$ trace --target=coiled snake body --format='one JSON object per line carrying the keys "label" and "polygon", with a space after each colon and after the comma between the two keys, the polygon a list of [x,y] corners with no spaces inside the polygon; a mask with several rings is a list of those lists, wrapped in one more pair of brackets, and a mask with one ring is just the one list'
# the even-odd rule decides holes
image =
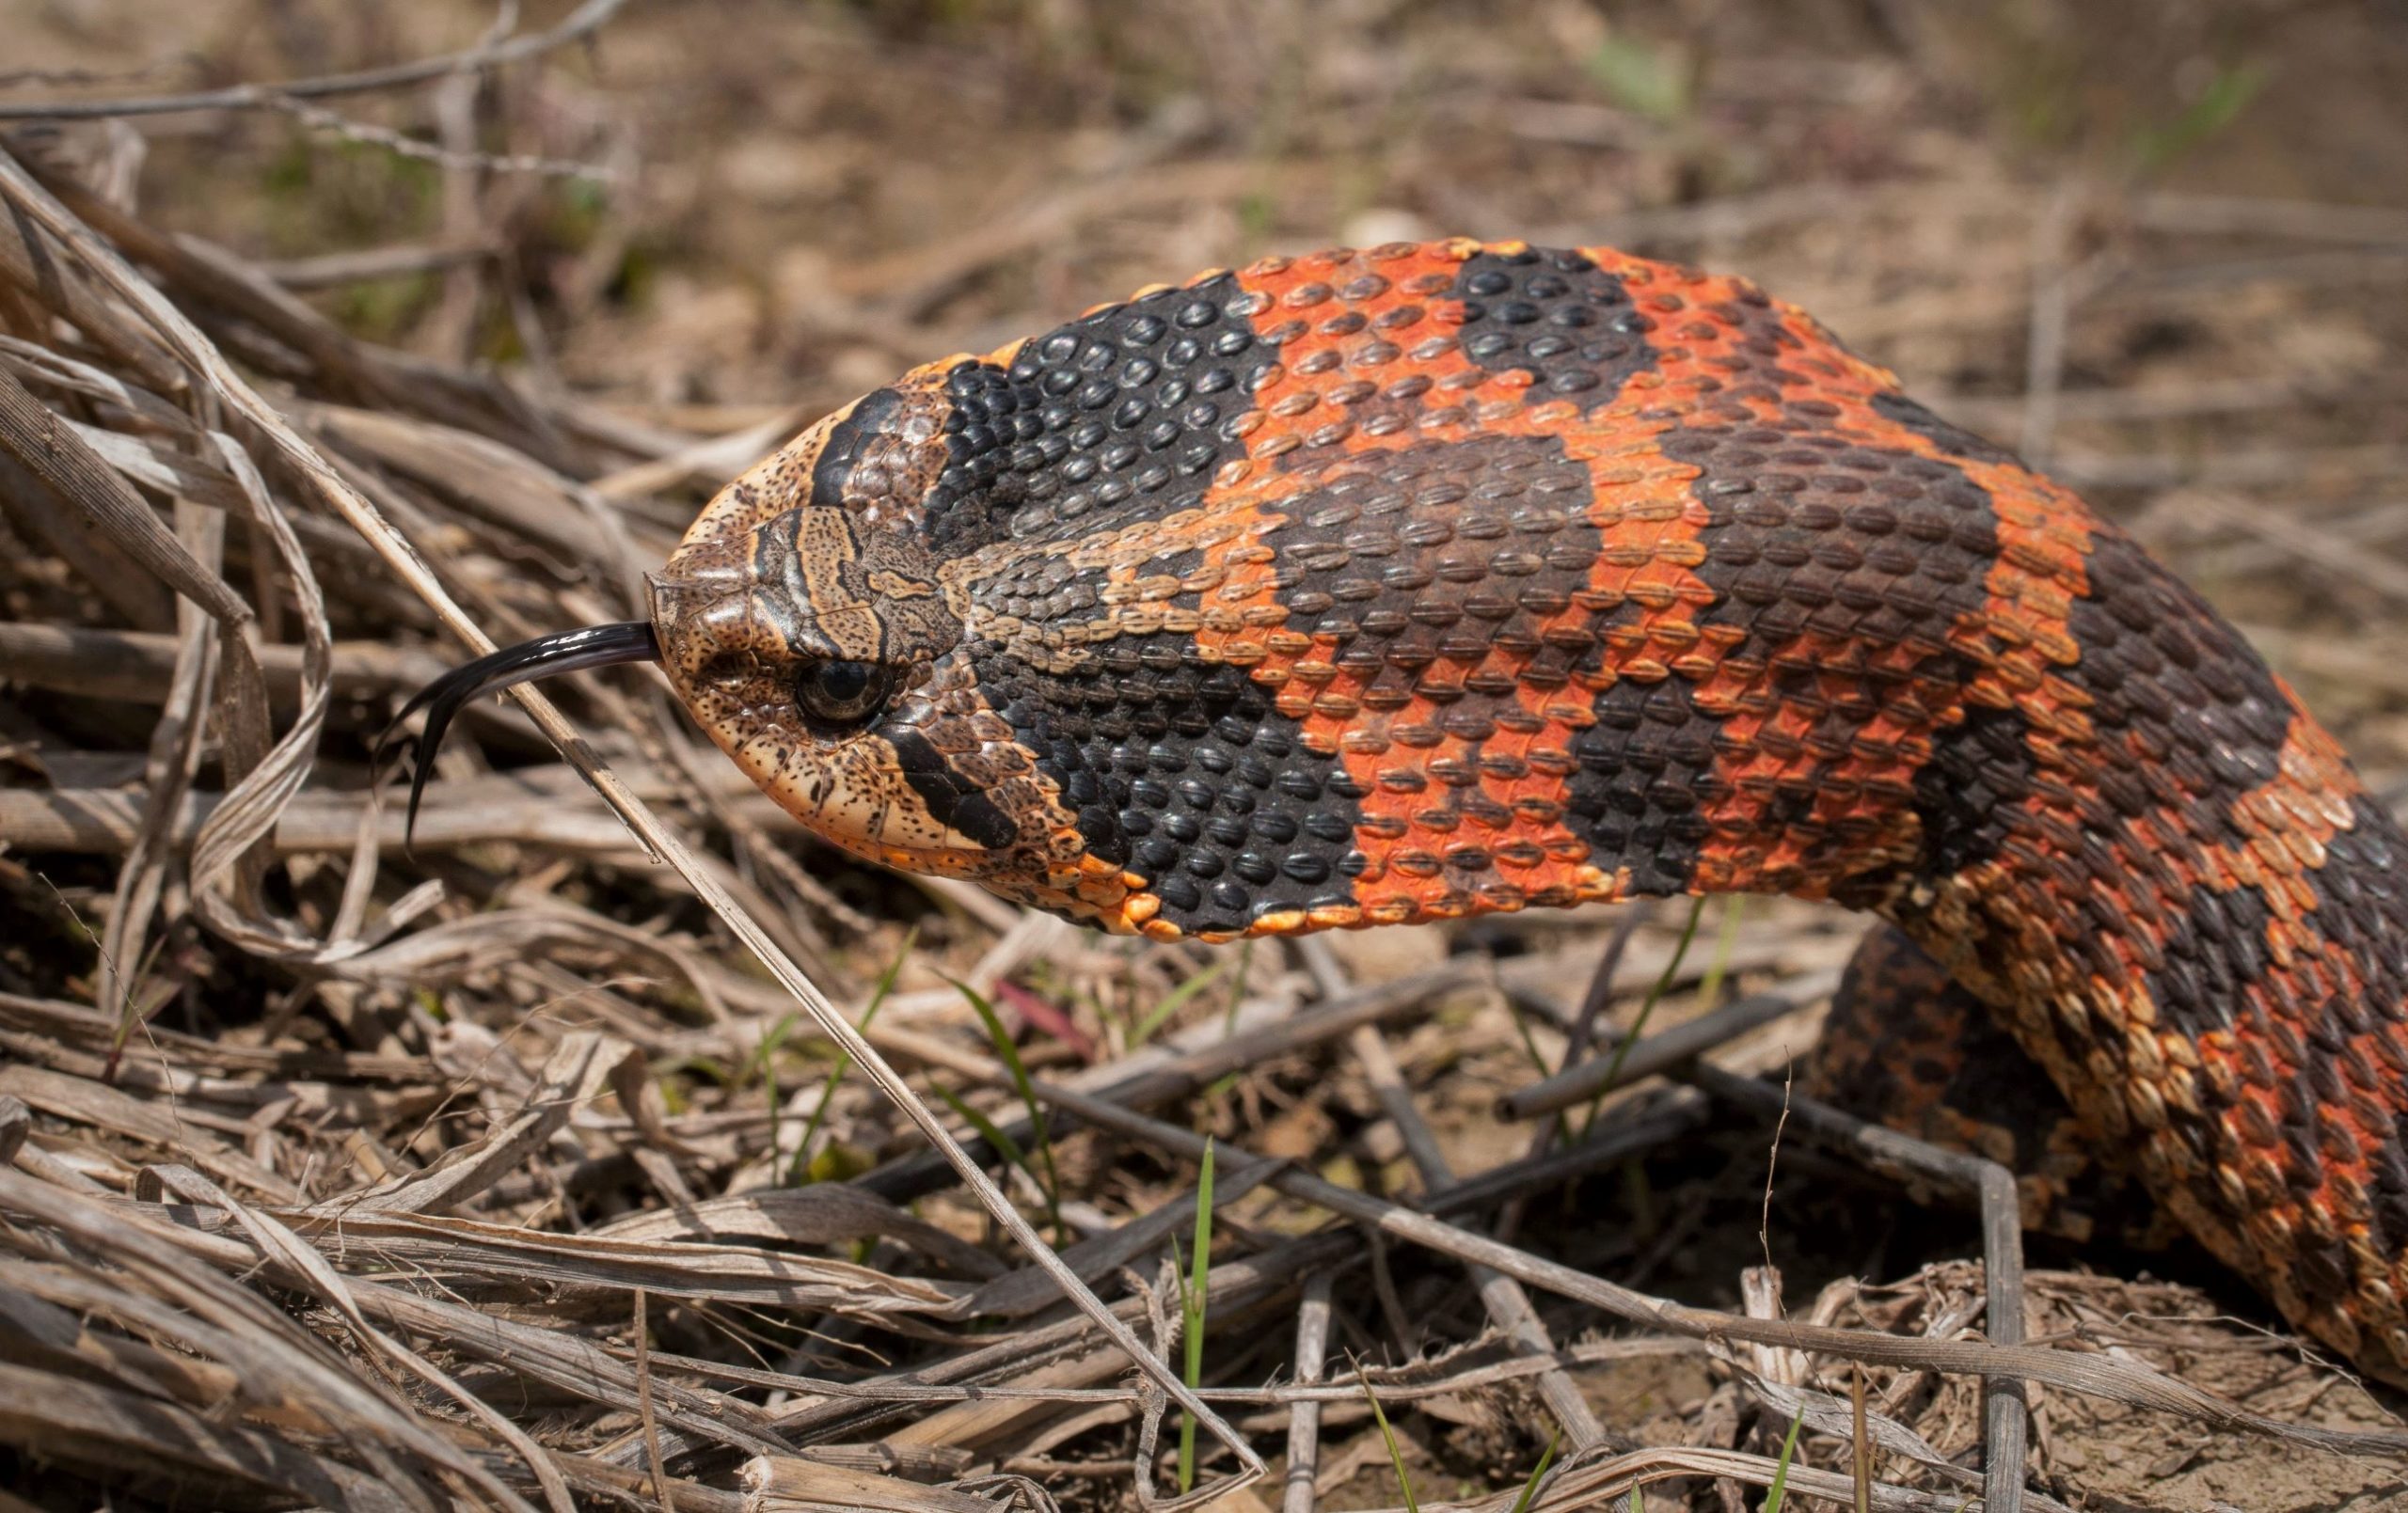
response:
{"label": "coiled snake body", "polygon": [[[991,355],[929,364],[830,417],[719,494],[654,583],[651,623],[577,633],[499,654],[442,686],[428,738],[463,697],[523,675],[656,653],[694,717],[768,794],[828,841],[892,866],[957,876],[1106,930],[1215,939],[1681,893],[1775,891],[1876,911],[1984,1004],[2066,1095],[2088,1141],[2126,1154],[2181,1223],[2304,1327],[2383,1375],[2408,1375],[2408,922],[2398,830],[2292,693],[2202,600],[2067,491],[1914,402],[1802,313],[1744,282],[1618,254],[1458,241],[1279,259],[1143,294]],[[1877,936],[1861,961],[1885,972],[1912,954]]]}

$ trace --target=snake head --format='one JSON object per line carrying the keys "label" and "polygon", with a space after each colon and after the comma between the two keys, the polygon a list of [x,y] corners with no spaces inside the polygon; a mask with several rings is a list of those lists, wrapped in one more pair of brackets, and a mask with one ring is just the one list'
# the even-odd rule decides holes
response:
{"label": "snake head", "polygon": [[1023,737],[990,701],[975,670],[960,545],[933,545],[926,504],[951,476],[960,440],[942,363],[831,415],[720,491],[665,565],[648,578],[651,620],[551,637],[503,651],[444,677],[404,711],[429,710],[412,799],[450,716],[475,696],[561,670],[656,659],[690,716],[768,796],[824,841],[890,867],[978,881],[995,891],[1117,929],[1137,927],[1122,909],[1133,889],[1119,867],[1098,859]]}
{"label": "snake head", "polygon": [[664,569],[649,580],[663,671],[691,716],[765,794],[821,839],[857,855],[908,871],[975,880],[998,892],[1119,929],[1136,925],[1119,912],[1132,890],[1118,867],[1097,859],[1023,734],[990,700],[997,687],[973,666],[984,646],[968,596],[964,544],[940,544],[927,505],[959,488],[963,430],[947,363],[932,365],[830,416],[724,488],[701,513]]}
{"label": "snake head", "polygon": [[780,511],[725,533],[698,530],[649,583],[663,670],[693,718],[763,791],[821,837],[874,859],[922,871],[962,872],[1011,828],[947,761],[960,742],[939,668],[961,640],[962,623],[928,550],[908,532],[843,506],[815,503]]}

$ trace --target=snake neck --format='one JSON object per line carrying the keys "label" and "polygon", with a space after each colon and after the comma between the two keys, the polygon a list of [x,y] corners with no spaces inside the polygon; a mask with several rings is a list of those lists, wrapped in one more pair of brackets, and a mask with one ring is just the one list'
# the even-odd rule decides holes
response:
{"label": "snake neck", "polygon": [[2408,1264],[2408,900],[2400,830],[2364,788],[2337,745],[2229,626],[2120,535],[2099,528],[2087,564],[2095,596],[2074,624],[2080,655],[2053,689],[2036,689],[2006,708],[1975,710],[1933,758],[1951,799],[1932,810],[1922,864],[1873,903],[1992,1008],[2063,1091],[2100,1149],[2131,1151],[2150,1190],[2220,1258],[2258,1281],[2295,1319],[2363,1359],[2408,1363],[2408,1338],[2368,1340],[2361,1319],[2396,1317]]}

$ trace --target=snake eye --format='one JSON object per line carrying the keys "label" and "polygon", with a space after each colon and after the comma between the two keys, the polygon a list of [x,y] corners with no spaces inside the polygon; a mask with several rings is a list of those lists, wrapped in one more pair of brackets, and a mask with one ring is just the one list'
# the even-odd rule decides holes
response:
{"label": "snake eye", "polygon": [[825,727],[849,728],[860,725],[882,710],[897,681],[898,670],[872,661],[831,660],[806,663],[796,677],[795,701],[807,718]]}

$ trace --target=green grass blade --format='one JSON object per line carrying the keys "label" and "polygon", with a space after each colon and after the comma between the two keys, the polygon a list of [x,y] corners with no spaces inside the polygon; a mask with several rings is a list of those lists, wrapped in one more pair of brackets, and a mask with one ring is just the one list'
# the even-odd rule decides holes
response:
{"label": "green grass blade", "polygon": [[[1561,1069],[1550,1065],[1538,1045],[1529,1026],[1526,1013],[1518,1000],[1509,993],[1505,998],[1506,1008],[1527,1056],[1540,1078],[1544,1079]],[[1560,1110],[1553,1114],[1554,1137],[1559,1143],[1567,1144],[1572,1142],[1573,1132],[1564,1112]]]}
{"label": "green grass blade", "polygon": [[1714,1009],[1728,973],[1745,910],[1746,895],[1730,895],[1725,898],[1715,952],[1697,989],[1698,1001],[1702,1011]]}
{"label": "green grass blade", "polygon": [[1379,1400],[1358,1361],[1356,1364],[1357,1379],[1373,1412],[1377,1426],[1385,1442],[1408,1513],[1418,1513],[1418,1502],[1402,1459],[1401,1446]]}
{"label": "green grass blade", "polygon": [[1006,1160],[1025,1172],[1029,1171],[1028,1159],[1022,1148],[1000,1127],[985,1114],[969,1104],[957,1093],[943,1084],[932,1084],[939,1096]]}
{"label": "green grass blade", "polygon": [[1143,1046],[1180,1008],[1227,972],[1236,958],[1226,956],[1174,986],[1131,1031],[1129,1044],[1132,1050]]}
{"label": "green grass blade", "polygon": [[979,1017],[999,1058],[1003,1061],[1029,1118],[1033,1133],[1033,1143],[1043,1173],[1038,1184],[1044,1195],[1049,1221],[1054,1230],[1056,1245],[1069,1243],[1059,1208],[1060,1184],[1043,1108],[1034,1093],[1033,1082],[999,1014],[989,1001],[967,984],[948,978],[969,1001]]}
{"label": "green grass blade", "polygon": [[782,1089],[776,1072],[774,1058],[799,1019],[800,1011],[788,1011],[778,1019],[763,1036],[745,1064],[743,1076],[759,1078],[763,1085],[769,1120],[769,1140],[772,1152],[777,1148],[783,1130]]}
{"label": "green grass blade", "polygon": [[[840,1048],[822,1089],[822,1096],[808,1121],[788,1174],[788,1185],[799,1185],[809,1176],[809,1150],[824,1124],[835,1094],[849,1067],[849,1054]],[[917,926],[909,929],[894,959],[886,966],[867,1003],[858,1027],[865,1034],[893,988],[900,970],[916,944]]]}
{"label": "green grass blade", "polygon": [[1583,1127],[1584,1136],[1592,1127],[1604,1098],[1618,1082],[1624,1064],[1633,1047],[1637,1044],[1652,1014],[1675,979],[1697,932],[1705,900],[1703,895],[1694,899],[1675,951],[1647,995],[1629,1031],[1622,1037],[1609,1063],[1606,1081],[1589,1107]]}
{"label": "green grass blade", "polygon": [[1560,1427],[1551,1435],[1549,1442],[1527,1481],[1510,1513],[1528,1513],[1538,1489],[1557,1453],[1562,1434]]}
{"label": "green grass blade", "polygon": [[1240,946],[1237,957],[1237,968],[1224,1019],[1224,1035],[1233,1036],[1238,1032],[1239,1014],[1244,1004],[1245,985],[1249,981],[1256,941],[1248,938]]}
{"label": "green grass blade", "polygon": [[[1208,1308],[1213,1208],[1214,1146],[1209,1137],[1200,1158],[1190,1275],[1182,1289],[1184,1382],[1191,1389],[1200,1386],[1204,1333]],[[1182,1412],[1179,1454],[1179,1485],[1182,1494],[1191,1489],[1194,1477],[1196,1424],[1192,1415]]]}
{"label": "green grass blade", "polygon": [[1775,1474],[1768,1489],[1763,1513],[1780,1513],[1785,1497],[1786,1478],[1795,1455],[1797,1442],[1801,1428],[1803,1405],[1791,1421],[1777,1462]]}

